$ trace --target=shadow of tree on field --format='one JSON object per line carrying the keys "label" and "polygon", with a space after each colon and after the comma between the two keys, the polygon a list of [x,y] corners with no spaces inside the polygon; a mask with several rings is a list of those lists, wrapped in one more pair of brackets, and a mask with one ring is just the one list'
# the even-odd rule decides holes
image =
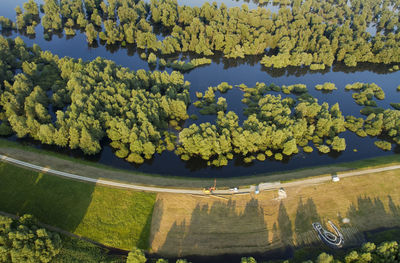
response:
{"label": "shadow of tree on field", "polygon": [[220,201],[214,202],[211,206],[207,205],[197,205],[192,213],[190,222],[174,223],[169,231],[165,242],[159,251],[159,254],[185,256],[183,255],[203,254],[232,253],[237,247],[242,251],[256,251],[268,246],[268,234],[267,225],[264,219],[264,212],[256,199],[251,199],[243,208],[238,206],[236,202],[230,200],[226,202]]}
{"label": "shadow of tree on field", "polygon": [[283,245],[284,246],[293,246],[293,235],[292,222],[290,219],[284,204],[281,202],[279,207],[278,216],[278,224],[279,238]]}
{"label": "shadow of tree on field", "polygon": [[314,202],[311,198],[308,198],[306,202],[302,203],[304,202],[301,197],[298,202],[297,210],[296,214],[295,223],[296,246],[303,245],[310,242],[310,241],[305,240],[304,233],[306,233],[313,230],[312,223],[319,222],[323,224],[322,220],[318,214],[316,206]]}
{"label": "shadow of tree on field", "polygon": [[160,231],[161,223],[163,218],[164,212],[164,203],[162,199],[157,199],[153,208],[153,211],[151,221],[151,227],[150,231],[149,240],[150,248],[152,243],[155,238],[156,234]]}
{"label": "shadow of tree on field", "polygon": [[359,196],[356,203],[351,205],[348,210],[347,216],[350,220],[351,224],[356,225],[361,229],[366,230],[382,227],[388,227],[400,224],[400,206],[395,205],[394,201],[390,195],[388,195],[388,209],[386,209],[384,203],[381,199],[376,197],[372,198],[365,196]]}

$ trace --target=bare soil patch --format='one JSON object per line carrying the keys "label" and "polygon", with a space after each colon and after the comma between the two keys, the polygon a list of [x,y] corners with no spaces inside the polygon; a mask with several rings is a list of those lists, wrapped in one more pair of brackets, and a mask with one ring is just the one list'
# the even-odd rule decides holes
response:
{"label": "bare soil patch", "polygon": [[[336,224],[344,233],[347,245],[363,241],[360,234],[364,231],[385,227],[400,226],[400,170],[394,170],[385,172],[345,178],[336,183],[330,182],[308,186],[295,186],[285,189],[287,193],[287,199],[277,200],[278,191],[262,192],[258,195],[223,196],[228,200],[219,198],[172,194],[158,194],[153,216],[150,238],[150,247],[152,252],[167,256],[204,255],[215,255],[229,253],[252,253],[263,252],[285,246],[297,246],[322,245],[312,228],[311,223],[320,221],[325,227],[328,219]],[[351,222],[344,224],[342,218],[348,218]]]}

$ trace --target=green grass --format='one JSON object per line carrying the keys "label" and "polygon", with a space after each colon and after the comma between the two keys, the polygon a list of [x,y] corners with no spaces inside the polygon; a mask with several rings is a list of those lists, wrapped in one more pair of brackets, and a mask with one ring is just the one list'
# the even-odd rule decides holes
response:
{"label": "green grass", "polygon": [[344,163],[339,164],[339,165],[355,169],[367,168],[369,167],[382,166],[391,164],[400,163],[400,156],[399,154],[395,154],[393,155],[383,156],[356,161]]}
{"label": "green grass", "polygon": [[109,246],[129,250],[135,247],[147,249],[152,213],[156,197],[156,194],[111,188],[65,179],[28,170],[5,163],[0,163],[0,210],[6,212],[19,215],[30,213],[43,223],[58,227],[68,231],[91,239]]}
{"label": "green grass", "polygon": [[62,237],[62,242],[63,244],[59,254],[51,261],[54,263],[83,263],[81,262],[90,263],[96,263],[100,262],[109,263],[113,262],[114,263],[121,262],[121,263],[126,261],[124,256],[112,256],[107,254],[108,251],[88,242],[79,239],[63,236]]}

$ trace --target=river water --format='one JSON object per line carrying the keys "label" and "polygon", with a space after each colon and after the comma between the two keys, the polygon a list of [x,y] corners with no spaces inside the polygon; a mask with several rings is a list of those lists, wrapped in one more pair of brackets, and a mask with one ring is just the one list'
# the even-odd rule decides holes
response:
{"label": "river water", "polygon": [[[389,73],[386,66],[378,65],[360,65],[355,68],[348,68],[340,64],[336,64],[331,68],[321,71],[311,71],[301,68],[289,68],[277,70],[265,69],[259,62],[259,58],[253,58],[230,60],[215,56],[212,64],[198,68],[184,74],[185,80],[191,81],[191,99],[195,101],[195,91],[205,91],[209,86],[215,86],[224,81],[232,85],[245,84],[250,87],[257,82],[274,83],[278,85],[289,85],[299,83],[306,84],[311,95],[318,99],[320,103],[326,102],[331,105],[338,102],[344,115],[361,116],[359,112],[361,108],[352,100],[351,93],[344,90],[346,84],[357,82],[374,82],[382,88],[386,95],[386,99],[382,101],[377,101],[379,107],[390,108],[390,102],[400,102],[400,92],[395,91],[400,82],[400,72]],[[208,178],[246,176],[328,164],[332,164],[400,153],[400,147],[396,146],[392,151],[385,152],[373,145],[376,138],[361,138],[350,132],[346,132],[339,135],[346,139],[347,148],[345,152],[322,155],[315,150],[312,154],[300,153],[282,162],[267,160],[263,162],[255,161],[251,164],[246,164],[239,158],[230,161],[228,166],[220,168],[207,167],[205,163],[198,160],[182,161],[173,152],[165,152],[159,155],[141,165],[134,165],[116,157],[105,141],[103,149],[97,156],[86,157],[79,151],[73,151],[40,145],[30,140],[16,140],[25,143],[67,154],[78,158],[82,158],[119,168],[144,172],[189,177],[204,177]],[[101,44],[97,48],[87,46],[85,34],[78,32],[73,38],[68,38],[64,35],[53,35],[51,40],[43,40],[43,28],[39,25],[36,29],[36,36],[32,39],[15,32],[6,35],[12,38],[19,36],[30,46],[35,43],[42,48],[60,56],[68,56],[85,60],[91,60],[99,56],[114,61],[118,64],[136,70],[141,69],[150,70],[147,62],[142,60],[134,48],[107,47]],[[235,88],[222,96],[226,98],[228,103],[228,109],[236,112],[242,122],[245,118],[242,112],[244,106],[241,101],[243,94],[239,89]],[[9,17],[15,21],[15,6],[23,4],[24,0],[2,0],[0,4],[0,16]],[[314,90],[314,85],[332,81],[339,89],[329,94]],[[229,0],[218,0],[218,4],[223,2],[229,7],[240,6],[246,2]],[[201,5],[205,0],[178,0],[179,4]],[[196,122],[215,121],[215,116],[204,116],[197,114],[199,118]],[[198,111],[194,106],[190,106],[188,110],[189,115]],[[257,8],[256,3],[246,3],[251,8]],[[275,12],[277,6],[265,6]],[[195,121],[187,120],[184,126],[188,126]]]}

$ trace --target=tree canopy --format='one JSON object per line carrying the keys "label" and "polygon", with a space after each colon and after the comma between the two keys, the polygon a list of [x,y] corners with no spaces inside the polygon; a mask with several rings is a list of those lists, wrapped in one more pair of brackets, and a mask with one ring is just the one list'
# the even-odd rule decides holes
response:
{"label": "tree canopy", "polygon": [[[135,44],[138,48],[165,55],[190,51],[208,57],[220,51],[226,58],[241,58],[254,55],[263,55],[261,62],[264,66],[279,68],[290,66],[306,66],[313,70],[323,69],[337,61],[351,67],[363,62],[391,64],[400,62],[400,40],[398,12],[399,5],[389,5],[385,0],[377,1],[370,0],[362,1],[330,1],[294,0],[283,3],[276,14],[265,8],[250,9],[246,6],[227,8],[225,4],[205,3],[200,7],[179,6],[176,0],[151,0],[151,2],[127,0],[104,1],[82,0],[45,0],[43,7],[44,15],[41,22],[47,32],[64,30],[69,35],[74,35],[76,27],[85,29],[89,44],[97,40],[97,36],[108,44]],[[34,26],[30,15],[38,13],[33,0],[24,5],[25,13],[17,8],[17,22],[19,28],[30,27],[29,32]],[[367,29],[370,24],[377,24],[377,34],[371,34]],[[156,35],[156,27],[161,29],[165,37],[160,41]],[[3,23],[6,28],[9,23]]]}
{"label": "tree canopy", "polygon": [[10,218],[0,215],[0,262],[13,262],[17,263],[24,262],[49,262],[59,253],[61,246],[61,240],[58,234],[49,231],[43,228],[38,227],[34,219],[31,215],[24,215],[18,220],[14,220]]}

